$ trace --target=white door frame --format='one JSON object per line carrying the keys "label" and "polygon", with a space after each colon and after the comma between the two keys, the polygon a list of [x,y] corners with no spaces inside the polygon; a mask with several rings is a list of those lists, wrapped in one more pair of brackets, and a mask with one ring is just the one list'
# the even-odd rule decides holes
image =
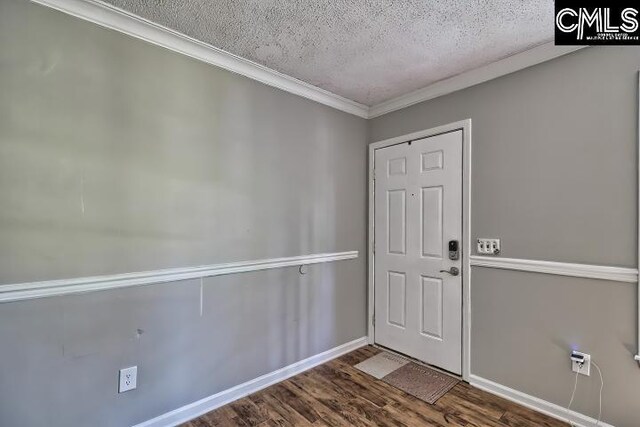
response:
{"label": "white door frame", "polygon": [[470,373],[470,330],[471,326],[470,309],[470,270],[469,257],[471,253],[471,223],[470,219],[471,205],[471,118],[461,121],[405,135],[371,143],[369,147],[368,196],[368,333],[368,344],[375,344],[374,338],[375,276],[375,259],[373,249],[375,232],[374,211],[375,213],[374,184],[373,174],[375,163],[375,150],[419,139],[459,130],[463,131],[463,175],[462,180],[463,188],[462,225],[463,229],[462,242],[462,322],[462,379],[468,382]]}

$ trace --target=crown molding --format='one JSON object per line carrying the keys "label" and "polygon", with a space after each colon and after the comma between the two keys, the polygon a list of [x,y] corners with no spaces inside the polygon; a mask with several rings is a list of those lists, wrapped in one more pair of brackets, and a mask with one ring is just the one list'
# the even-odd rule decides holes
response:
{"label": "crown molding", "polygon": [[165,48],[285,91],[317,102],[341,111],[367,119],[373,118],[491,80],[581,49],[587,46],[555,46],[552,41],[489,64],[434,83],[418,90],[383,102],[370,107],[335,94],[226,51],[145,19],[99,0],[29,0],[33,2]]}
{"label": "crown molding", "polygon": [[364,105],[340,96],[215,47],[158,24],[152,22],[116,7],[98,0],[30,0],[33,2],[148,42],[241,75],[268,85],[363,118],[368,118],[368,107]]}
{"label": "crown molding", "polygon": [[588,46],[555,46],[553,42],[549,42],[489,64],[457,75],[434,83],[425,87],[401,96],[377,104],[369,108],[368,118],[373,118],[451,93],[518,71],[536,65],[581,49]]}

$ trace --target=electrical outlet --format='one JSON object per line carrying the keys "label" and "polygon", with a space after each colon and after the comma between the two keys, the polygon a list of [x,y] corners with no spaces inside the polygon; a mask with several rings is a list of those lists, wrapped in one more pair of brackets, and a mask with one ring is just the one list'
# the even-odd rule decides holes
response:
{"label": "electrical outlet", "polygon": [[[588,354],[576,351],[573,351],[571,359],[572,363],[572,371],[583,375],[590,376],[590,365],[591,367],[590,355]],[[582,358],[582,361],[576,360]]]}
{"label": "electrical outlet", "polygon": [[135,389],[137,386],[137,366],[126,368],[120,370],[119,381],[119,393],[122,393],[131,390]]}
{"label": "electrical outlet", "polygon": [[477,241],[477,253],[485,255],[499,255],[500,251],[500,239],[479,238]]}

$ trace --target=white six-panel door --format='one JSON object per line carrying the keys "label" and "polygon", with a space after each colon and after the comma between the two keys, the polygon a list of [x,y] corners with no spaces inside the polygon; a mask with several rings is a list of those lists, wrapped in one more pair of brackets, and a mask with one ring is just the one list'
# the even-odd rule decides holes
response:
{"label": "white six-panel door", "polygon": [[453,275],[442,270],[450,271],[452,266],[461,270],[461,252],[458,260],[449,260],[449,241],[456,240],[462,250],[462,131],[455,131],[410,142],[375,150],[374,264],[375,268],[375,342],[386,347],[457,374],[461,374],[462,346],[462,285],[461,274]]}

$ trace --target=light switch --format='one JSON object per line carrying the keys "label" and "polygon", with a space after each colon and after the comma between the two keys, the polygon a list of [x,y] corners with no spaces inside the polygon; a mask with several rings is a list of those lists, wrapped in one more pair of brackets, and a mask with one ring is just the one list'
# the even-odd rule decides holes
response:
{"label": "light switch", "polygon": [[477,253],[484,255],[500,255],[500,239],[488,238],[478,238],[477,241]]}

